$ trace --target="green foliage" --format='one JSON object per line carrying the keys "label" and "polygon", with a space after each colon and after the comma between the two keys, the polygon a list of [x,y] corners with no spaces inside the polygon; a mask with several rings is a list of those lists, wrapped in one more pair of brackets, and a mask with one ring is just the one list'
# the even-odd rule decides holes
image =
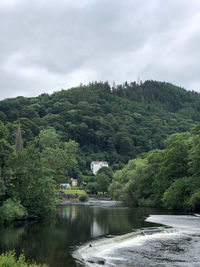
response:
{"label": "green foliage", "polygon": [[0,201],[5,193],[6,189],[5,184],[1,176],[0,177]]}
{"label": "green foliage", "polygon": [[16,151],[24,149],[23,148],[22,140],[21,133],[21,127],[19,123],[17,130],[17,135],[16,136],[15,147]]}
{"label": "green foliage", "polygon": [[88,200],[88,196],[86,195],[83,195],[79,196],[79,201],[84,202],[86,202]]}
{"label": "green foliage", "polygon": [[4,167],[6,167],[6,165],[9,155],[13,150],[5,139],[1,139],[0,142],[0,166],[3,172]]}
{"label": "green foliage", "polygon": [[13,220],[20,219],[21,219],[27,216],[27,212],[25,208],[21,205],[20,201],[9,199],[7,199],[7,200],[3,202],[3,204],[0,208],[0,217],[2,221],[6,221],[9,222]]}
{"label": "green foliage", "polygon": [[155,207],[155,204],[153,200],[149,198],[142,198],[138,199],[138,206],[143,207]]}
{"label": "green foliage", "polygon": [[190,179],[186,178],[180,178],[176,180],[175,180],[172,184],[165,192],[162,199],[164,206],[165,207],[172,210],[180,210],[184,208],[187,195],[185,191],[188,190],[190,193],[189,185],[190,187]]}
{"label": "green foliage", "polygon": [[115,180],[114,179],[110,185],[109,184],[108,191],[111,198],[112,199],[119,200],[123,200],[121,199],[122,197],[123,184],[118,181]]}
{"label": "green foliage", "polygon": [[88,184],[86,188],[86,192],[89,194],[98,194],[97,187],[96,186],[96,182],[92,182],[88,183]]}
{"label": "green foliage", "polygon": [[128,181],[125,185],[122,191],[122,194],[121,198],[127,205],[132,206],[138,206],[138,200],[144,193],[142,189],[143,185],[143,183],[146,177],[145,176],[147,172],[147,160],[138,158],[129,162],[127,166],[123,171],[124,178]]}
{"label": "green foliage", "polygon": [[196,130],[190,133],[174,134],[169,137],[166,142],[166,148],[163,150],[159,150],[151,151],[142,155],[136,159],[132,160],[120,171],[114,173],[112,183],[109,188],[109,190],[111,197],[119,200],[123,200],[127,205],[134,206],[155,206],[164,207],[171,210],[200,210],[200,198],[199,189],[200,191],[199,166],[200,159],[199,154],[199,132]]}
{"label": "green foliage", "polygon": [[0,121],[0,139],[6,139],[8,135],[8,131],[6,127],[3,123],[4,122]]}
{"label": "green foliage", "polygon": [[96,190],[99,192],[103,192],[103,193],[108,191],[108,189],[110,182],[109,176],[103,173],[98,174],[100,173],[98,173],[96,176]]}
{"label": "green foliage", "polygon": [[25,257],[24,254],[22,254],[18,257],[17,258],[14,251],[10,251],[5,253],[4,253],[0,255],[0,266],[5,267],[47,267],[47,265],[42,265],[34,263],[30,263],[25,261]]}
{"label": "green foliage", "polygon": [[113,172],[111,168],[109,167],[103,166],[105,167],[100,168],[100,171],[99,169],[98,174],[101,174],[102,173],[108,176],[110,181],[112,180]]}
{"label": "green foliage", "polygon": [[81,195],[79,196],[83,195],[87,195],[85,191],[84,190],[76,189],[66,190],[62,189],[61,191],[68,195],[73,195],[71,194],[76,195]]}
{"label": "green foliage", "polygon": [[62,149],[58,147],[56,148],[50,148],[48,147],[42,151],[41,156],[42,161],[45,167],[49,169],[57,184],[64,182],[70,179],[70,177],[73,177],[79,172],[75,170],[77,166],[76,153],[78,147],[76,143],[73,141],[69,141],[69,142],[64,144]]}
{"label": "green foliage", "polygon": [[161,105],[167,110],[173,112],[177,110],[182,108],[185,103],[190,103],[195,100],[195,93],[191,94],[191,93],[181,88],[175,86],[171,84],[163,82],[147,81],[143,82],[145,83],[136,84],[135,82],[128,84],[126,81],[123,86],[119,85],[118,86],[113,88],[114,95],[115,94],[125,98],[130,98],[135,101],[149,103],[157,103]]}
{"label": "green foliage", "polygon": [[87,86],[82,86],[57,92],[51,95],[45,94],[35,98],[29,98],[19,97],[12,99],[6,99],[0,102],[0,116],[6,125],[9,134],[8,138],[11,145],[15,143],[16,129],[16,122],[20,120],[24,146],[33,141],[41,129],[38,142],[41,150],[46,147],[55,148],[59,139],[66,143],[71,139],[79,143],[81,154],[80,162],[86,161],[80,165],[80,171],[83,172],[88,168],[90,162],[95,159],[102,159],[107,161],[116,168],[119,168],[121,164],[127,163],[131,158],[135,158],[137,154],[149,151],[153,149],[164,149],[164,141],[169,134],[186,131],[195,125],[200,119],[198,115],[200,108],[199,102],[200,98],[199,94],[192,92],[188,92],[183,89],[170,84],[153,81],[147,81],[144,83],[136,84],[127,82],[122,85],[115,86],[111,89],[108,83],[97,82],[91,83]]}
{"label": "green foliage", "polygon": [[9,164],[10,168],[8,173],[9,177],[9,185],[8,191],[9,195],[13,196],[21,200],[22,205],[27,209],[29,216],[34,216],[41,217],[47,215],[52,212],[55,208],[55,194],[56,192],[55,187],[55,183],[51,174],[50,170],[49,170],[43,166],[39,150],[33,147],[34,146],[29,146],[22,150],[17,153],[13,152],[9,159]]}
{"label": "green foliage", "polygon": [[54,127],[49,127],[45,129],[40,131],[38,138],[39,140],[39,146],[41,150],[48,148],[56,148],[58,146],[59,142],[59,138],[57,133]]}
{"label": "green foliage", "polygon": [[188,206],[189,206],[191,210],[198,211],[199,213],[200,209],[200,189],[199,189],[193,193],[190,198],[188,202]]}
{"label": "green foliage", "polygon": [[61,141],[55,129],[51,127],[44,130],[40,131],[39,136],[39,146],[41,153],[41,159],[45,167],[51,172],[51,176],[53,176],[57,184],[64,182],[72,177],[76,177],[78,173],[76,155],[78,151],[78,144],[74,141],[71,140],[67,142],[61,142]]}
{"label": "green foliage", "polygon": [[164,207],[167,207],[168,209],[175,210],[193,209],[195,210],[198,206],[199,199],[198,198],[199,195],[200,181],[199,177],[186,177],[184,178],[180,178],[174,181],[170,187],[164,193],[162,201],[163,201]]}
{"label": "green foliage", "polygon": [[[9,202],[4,202],[2,209],[2,217],[8,217],[8,221],[12,220],[21,216],[19,203],[16,201],[16,205],[11,205],[7,198],[18,199],[27,212],[27,217],[44,217],[55,211],[55,207],[56,183],[65,181],[78,174],[76,155],[78,148],[78,144],[74,141],[62,142],[59,137],[55,129],[52,127],[41,131],[38,137],[32,142],[23,148],[21,145],[21,137],[18,141],[19,145],[16,152],[10,146],[5,139],[0,139],[0,204],[5,200]],[[18,134],[20,130],[18,126]],[[13,206],[13,210],[9,207]]]}
{"label": "green foliage", "polygon": [[165,191],[171,184],[175,179],[189,175],[188,174],[188,153],[191,145],[188,139],[190,135],[189,133],[185,133],[181,134],[176,134],[172,135],[167,139],[166,144],[166,148],[163,154],[161,163],[160,163],[158,171],[154,178],[154,184],[153,182],[154,191],[154,195],[153,193],[154,200],[157,206],[161,205],[160,199],[161,199],[163,194]]}
{"label": "green foliage", "polygon": [[11,147],[6,140],[2,138],[1,140],[0,138],[0,205],[2,201],[5,200],[6,195],[7,179],[6,174],[6,170],[8,167],[8,163],[7,163],[10,153],[13,151]]}
{"label": "green foliage", "polygon": [[[199,122],[200,98],[199,93],[189,92],[171,84],[152,81],[148,81],[139,84],[126,82],[122,85],[115,86],[111,89],[108,83],[91,83],[87,86],[82,86],[54,93],[52,95],[44,94],[35,98],[29,98],[19,97],[0,101],[0,117],[5,124],[0,123],[0,204],[8,198],[19,199],[28,212],[28,216],[44,216],[55,209],[55,185],[67,181],[72,177],[78,179],[79,184],[84,183],[89,193],[105,192],[109,191],[111,197],[122,200],[131,205],[164,206],[171,209],[176,206],[170,198],[171,192],[177,191],[177,187],[184,188],[184,182],[176,184],[176,180],[191,177],[200,177],[200,142],[199,125],[191,133],[187,131]],[[194,191],[192,186],[187,199],[180,208],[187,209],[197,209],[199,199],[198,186]],[[89,163],[95,159],[108,161],[111,168],[102,168],[96,177],[89,174]],[[24,148],[20,147],[17,153],[13,152],[18,122],[20,122]],[[181,189],[176,198],[181,198]],[[174,133],[186,132],[180,135]],[[165,141],[170,134],[171,136]]]}

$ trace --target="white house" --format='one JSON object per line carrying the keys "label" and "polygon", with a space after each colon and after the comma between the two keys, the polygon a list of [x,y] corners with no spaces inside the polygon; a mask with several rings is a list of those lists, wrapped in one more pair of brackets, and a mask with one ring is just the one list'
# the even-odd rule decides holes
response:
{"label": "white house", "polygon": [[104,167],[108,167],[109,166],[107,162],[105,161],[92,161],[91,164],[91,170],[94,175],[96,175],[100,168]]}

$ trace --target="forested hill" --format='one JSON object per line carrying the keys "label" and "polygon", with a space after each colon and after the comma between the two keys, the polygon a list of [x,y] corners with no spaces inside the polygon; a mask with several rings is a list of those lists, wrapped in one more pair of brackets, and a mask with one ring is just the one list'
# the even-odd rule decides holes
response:
{"label": "forested hill", "polygon": [[[186,110],[192,108],[195,110],[200,110],[199,94],[195,92],[187,91],[184,89],[165,82],[147,81],[139,85],[134,82],[129,84],[126,81],[124,85],[122,85],[112,88],[114,89],[113,93],[118,96],[125,98],[130,99],[134,101],[148,103],[146,104],[153,103],[159,103],[161,107],[171,112],[175,112],[183,108]],[[185,107],[186,104],[189,107]]]}
{"label": "forested hill", "polygon": [[168,135],[177,132],[184,132],[195,126],[200,120],[200,94],[194,92],[190,92],[183,89],[167,83],[152,81],[148,81],[139,84],[131,83],[110,87],[108,83],[92,83],[87,86],[82,86],[66,90],[62,90],[51,95],[45,94],[32,98],[19,97],[11,99],[6,99],[0,102],[0,120],[7,126],[10,145],[15,143],[16,130],[19,119],[21,124],[23,141],[25,146],[30,142],[38,135],[40,130],[50,126],[55,128],[62,141],[66,141],[72,139],[78,142],[80,146],[79,160],[83,169],[87,167],[89,162],[95,159],[106,160],[112,165],[118,168],[117,164],[125,163],[130,159],[142,152],[164,147],[164,141]]}

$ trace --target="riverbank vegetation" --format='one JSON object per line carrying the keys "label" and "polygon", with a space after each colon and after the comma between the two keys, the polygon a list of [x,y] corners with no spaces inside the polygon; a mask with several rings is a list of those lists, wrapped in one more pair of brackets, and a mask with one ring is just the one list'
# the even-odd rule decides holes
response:
{"label": "riverbank vegetation", "polygon": [[17,258],[14,251],[9,251],[11,252],[4,253],[0,255],[0,266],[5,267],[46,267],[48,266],[44,264],[42,265],[34,263],[26,262],[25,260],[25,256],[22,254],[18,257]]}
{"label": "riverbank vegetation", "polygon": [[60,191],[67,195],[77,195],[78,196],[83,195],[87,195],[87,192],[86,194],[85,190],[78,189],[74,189],[68,190],[60,189],[62,190],[58,190]]}
{"label": "riverbank vegetation", "polygon": [[[127,83],[111,86],[107,83],[92,83],[87,86],[81,86],[67,90],[62,90],[51,95],[45,94],[32,98],[19,97],[0,101],[0,218],[4,221],[10,221],[15,219],[43,217],[55,211],[56,190],[60,183],[70,182],[72,178],[77,179],[79,185],[83,185],[85,191],[89,194],[105,193],[109,191],[111,196],[116,199],[121,199],[129,205],[163,206],[172,209],[182,209],[197,210],[199,203],[199,158],[198,127],[192,132],[187,132],[200,122],[200,94],[187,91],[171,84],[152,81],[147,81],[143,83]],[[96,176],[90,172],[90,162],[97,159],[108,161],[110,168],[102,168]]]}
{"label": "riverbank vegetation", "polygon": [[2,135],[0,147],[1,153],[1,165],[0,182],[1,186],[0,195],[0,201],[1,205],[0,210],[0,218],[4,221],[9,221],[17,219],[43,217],[55,211],[56,199],[56,190],[57,186],[62,179],[66,179],[70,172],[76,164],[75,153],[76,155],[77,146],[76,142],[72,141],[66,142],[60,142],[55,130],[51,128],[40,131],[39,135],[31,142],[24,147],[18,144],[23,142],[19,137],[20,132],[18,129],[15,146],[10,145],[8,142],[8,137],[6,127],[1,122],[0,129]]}
{"label": "riverbank vegetation", "polygon": [[200,211],[200,129],[200,124],[191,131],[179,134],[174,134],[168,137],[166,141],[166,148],[162,150],[155,150],[139,155],[136,159],[130,160],[126,166],[121,170],[116,171],[113,176],[113,181],[109,188],[109,191],[112,198],[124,201],[128,206],[140,206],[163,207],[172,210],[195,211]]}

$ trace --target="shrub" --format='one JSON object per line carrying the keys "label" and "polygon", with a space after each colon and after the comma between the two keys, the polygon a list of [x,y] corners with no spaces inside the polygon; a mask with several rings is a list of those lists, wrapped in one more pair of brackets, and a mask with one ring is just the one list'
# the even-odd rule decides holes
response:
{"label": "shrub", "polygon": [[188,206],[189,206],[191,210],[196,211],[198,211],[199,213],[200,209],[200,189],[199,189],[194,193],[192,194],[188,202]]}
{"label": "shrub", "polygon": [[147,198],[149,199],[142,198],[138,200],[138,205],[141,207],[155,207],[155,205],[154,203],[151,199]]}
{"label": "shrub", "polygon": [[0,208],[0,216],[3,221],[8,221],[8,222],[13,220],[22,218],[26,216],[27,214],[27,212],[25,208],[21,205],[20,201],[15,200],[15,201],[11,199],[7,199],[7,200],[3,202],[3,204]]}
{"label": "shrub", "polygon": [[88,200],[88,196],[86,195],[82,195],[79,197],[79,201],[84,202]]}
{"label": "shrub", "polygon": [[162,199],[163,203],[163,206],[167,208],[167,209],[176,210],[196,210],[200,202],[199,199],[200,196],[198,191],[196,190],[199,190],[200,184],[199,177],[183,177],[185,178],[180,178],[175,180],[171,185],[165,192]]}
{"label": "shrub", "polygon": [[47,267],[47,265],[40,265],[33,263],[32,264],[28,263],[25,262],[25,258],[23,254],[20,255],[19,258],[17,258],[14,251],[9,251],[11,252],[4,253],[0,255],[0,266],[5,267]]}

